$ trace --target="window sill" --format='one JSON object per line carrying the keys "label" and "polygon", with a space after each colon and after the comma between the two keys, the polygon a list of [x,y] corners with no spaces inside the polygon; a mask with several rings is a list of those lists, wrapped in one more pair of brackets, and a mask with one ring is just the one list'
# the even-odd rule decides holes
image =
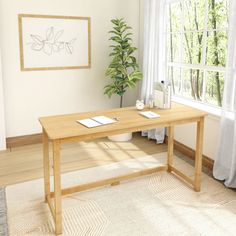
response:
{"label": "window sill", "polygon": [[216,119],[219,120],[221,116],[221,112],[222,112],[221,108],[220,108],[205,104],[195,101],[188,99],[181,98],[176,96],[172,96],[172,101],[176,102],[193,107],[194,108],[207,112],[211,117]]}

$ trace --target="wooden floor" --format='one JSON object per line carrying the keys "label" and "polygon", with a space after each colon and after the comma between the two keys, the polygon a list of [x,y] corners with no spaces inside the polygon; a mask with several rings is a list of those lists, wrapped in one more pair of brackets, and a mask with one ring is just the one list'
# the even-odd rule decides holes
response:
{"label": "wooden floor", "polygon": [[[136,158],[144,156],[167,151],[167,145],[163,144],[157,145],[154,140],[147,140],[147,138],[142,137],[137,132],[131,142],[111,142],[106,138],[88,142],[69,143],[62,146],[61,150],[62,160],[62,172],[67,172],[80,169],[92,167],[99,165],[103,165],[127,159]],[[0,186],[4,186],[33,179],[40,178],[43,176],[42,144],[36,144],[34,145],[30,145],[13,148],[4,152],[0,152]]]}

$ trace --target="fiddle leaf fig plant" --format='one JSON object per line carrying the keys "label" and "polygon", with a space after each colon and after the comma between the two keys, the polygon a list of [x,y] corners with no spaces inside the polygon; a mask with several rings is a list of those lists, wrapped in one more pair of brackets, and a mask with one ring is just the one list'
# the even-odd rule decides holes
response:
{"label": "fiddle leaf fig plant", "polygon": [[133,55],[137,48],[132,46],[132,33],[130,32],[132,28],[128,26],[124,19],[112,19],[111,21],[113,25],[113,30],[109,31],[111,35],[109,40],[112,41],[112,46],[111,44],[112,52],[108,55],[111,57],[111,61],[106,71],[106,75],[113,81],[109,84],[104,87],[104,93],[110,97],[114,94],[120,95],[120,107],[124,106],[123,105],[123,97],[128,88],[135,88],[138,81],[142,79],[142,74],[137,63],[135,56]]}

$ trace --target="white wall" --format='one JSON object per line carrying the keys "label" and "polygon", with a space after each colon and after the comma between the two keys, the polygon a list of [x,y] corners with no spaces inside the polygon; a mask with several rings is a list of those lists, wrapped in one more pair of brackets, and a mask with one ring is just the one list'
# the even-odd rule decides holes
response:
{"label": "white wall", "polygon": [[[203,154],[214,160],[216,155],[217,149],[219,142],[219,140],[220,118],[212,115],[208,115],[205,120],[204,137],[204,139]],[[175,139],[178,141],[195,150],[196,140],[196,124],[187,124],[189,125],[185,125],[177,126],[175,129]]]}
{"label": "white wall", "polygon": [[4,150],[6,147],[5,124],[4,105],[3,96],[3,89],[2,78],[1,61],[1,51],[0,53],[0,150]]}
{"label": "white wall", "polygon": [[[139,0],[41,0],[0,0],[0,18],[1,34],[0,34],[2,53],[4,90],[5,94],[6,122],[6,132],[8,137],[23,135],[42,132],[37,117],[48,115],[78,112],[96,110],[105,108],[118,107],[119,101],[118,97],[114,97],[109,100],[103,93],[103,87],[109,82],[104,77],[105,70],[109,62],[108,53],[108,47],[110,43],[108,40],[108,32],[111,28],[110,20],[115,17],[123,17],[133,27],[134,33],[134,43],[137,47],[139,43],[138,31],[139,32]],[[20,71],[19,47],[18,34],[18,24],[17,15],[20,13],[74,16],[91,16],[92,59],[92,68],[80,70],[47,71],[25,72]],[[137,96],[137,91],[132,91],[126,95],[125,105],[133,105]]]}

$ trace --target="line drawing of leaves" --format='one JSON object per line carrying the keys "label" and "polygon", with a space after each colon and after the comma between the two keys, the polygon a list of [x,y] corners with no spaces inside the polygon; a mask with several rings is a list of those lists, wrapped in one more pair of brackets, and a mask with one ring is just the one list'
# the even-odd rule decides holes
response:
{"label": "line drawing of leaves", "polygon": [[73,52],[73,47],[70,43],[66,42],[65,45],[66,51],[70,54],[74,53]]}
{"label": "line drawing of leaves", "polygon": [[50,27],[46,32],[46,39],[47,41],[51,41],[53,39],[54,35],[54,27]]}
{"label": "line drawing of leaves", "polygon": [[43,50],[42,49],[44,46],[43,42],[42,44],[34,43],[32,43],[31,45],[31,49],[37,51]]}
{"label": "line drawing of leaves", "polygon": [[54,41],[55,42],[57,42],[59,38],[60,38],[64,31],[65,30],[61,30],[59,31],[55,34]]}
{"label": "line drawing of leaves", "polygon": [[40,51],[49,56],[53,54],[53,53],[57,53],[63,50],[64,50],[69,54],[73,54],[74,49],[73,45],[77,39],[78,38],[74,38],[69,41],[58,41],[61,36],[63,35],[64,31],[65,30],[60,30],[56,32],[54,26],[47,28],[45,35],[45,38],[42,37],[36,34],[30,34],[31,39],[32,37],[33,42],[27,43],[27,45],[31,45],[31,50],[36,51]]}
{"label": "line drawing of leaves", "polygon": [[44,50],[44,54],[45,53],[48,55],[52,55],[52,44],[47,42],[44,44],[43,52]]}
{"label": "line drawing of leaves", "polygon": [[63,48],[64,50],[64,42],[56,42],[52,44],[52,47],[54,52],[58,52],[62,50]]}
{"label": "line drawing of leaves", "polygon": [[38,35],[34,35],[32,34],[30,35],[34,42],[40,44],[44,42],[42,41],[44,41],[42,37]]}

